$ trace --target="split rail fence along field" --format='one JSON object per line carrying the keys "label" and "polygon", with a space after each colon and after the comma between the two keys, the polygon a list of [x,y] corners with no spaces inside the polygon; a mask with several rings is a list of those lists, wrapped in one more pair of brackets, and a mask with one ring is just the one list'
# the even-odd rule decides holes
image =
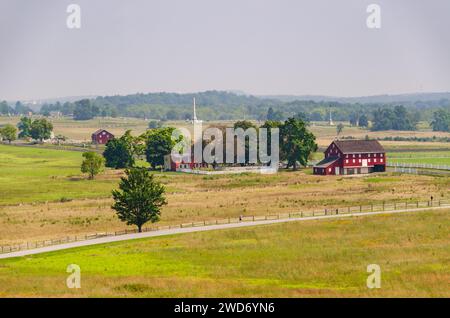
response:
{"label": "split rail fence along field", "polygon": [[425,164],[415,163],[392,163],[388,162],[387,165],[388,167],[405,168],[411,168],[426,169],[441,170],[445,170],[450,171],[450,166],[446,165]]}
{"label": "split rail fence along field", "polygon": [[[364,205],[348,207],[333,208],[329,208],[321,210],[300,212],[296,212],[272,215],[258,216],[244,216],[224,219],[185,223],[176,225],[158,226],[141,229],[145,232],[172,229],[224,224],[236,223],[252,221],[260,221],[308,217],[315,216],[338,215],[373,212],[391,211],[435,207],[450,206],[450,200],[442,200],[395,202],[387,202],[382,204],[372,205]],[[73,242],[102,238],[103,237],[115,236],[138,233],[137,229],[127,229],[122,231],[98,233],[89,235],[73,236],[69,236],[57,239],[28,242],[20,244],[0,246],[0,254],[49,246]]]}

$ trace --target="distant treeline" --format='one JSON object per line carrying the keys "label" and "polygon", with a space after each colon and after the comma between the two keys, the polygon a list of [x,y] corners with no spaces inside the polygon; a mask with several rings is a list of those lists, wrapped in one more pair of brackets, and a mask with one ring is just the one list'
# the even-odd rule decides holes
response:
{"label": "distant treeline", "polygon": [[[450,99],[444,99],[429,101],[408,101],[400,104],[380,103],[348,103],[344,102],[301,100],[286,102],[274,99],[243,95],[220,91],[208,91],[204,92],[188,94],[164,93],[135,94],[123,96],[107,96],[73,102],[45,104],[40,109],[41,114],[47,116],[54,112],[58,112],[64,115],[72,116],[77,120],[86,120],[97,116],[104,117],[132,117],[159,120],[192,120],[192,108],[193,98],[196,97],[198,117],[204,120],[285,120],[290,117],[296,117],[308,121],[328,121],[331,113],[333,121],[347,121],[356,126],[369,127],[373,130],[415,130],[419,121],[429,121],[435,130],[448,131],[448,115],[450,111]],[[4,102],[0,106],[0,114],[24,114],[31,110],[26,106],[19,104],[13,107]]]}

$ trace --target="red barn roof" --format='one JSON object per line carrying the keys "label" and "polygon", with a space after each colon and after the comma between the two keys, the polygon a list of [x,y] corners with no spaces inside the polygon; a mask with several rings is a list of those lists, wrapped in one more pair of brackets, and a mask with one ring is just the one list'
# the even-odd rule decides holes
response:
{"label": "red barn roof", "polygon": [[113,136],[114,136],[114,135],[104,129],[99,129],[95,131],[92,135],[98,135],[104,131],[108,133]]}
{"label": "red barn roof", "polygon": [[382,145],[376,140],[336,140],[334,142],[336,146],[341,152],[345,154],[350,153],[384,153],[385,151]]}

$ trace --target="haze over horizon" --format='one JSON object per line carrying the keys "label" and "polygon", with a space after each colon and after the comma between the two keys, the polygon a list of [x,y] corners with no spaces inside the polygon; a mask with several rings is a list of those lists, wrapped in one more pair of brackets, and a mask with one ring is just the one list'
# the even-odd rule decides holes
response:
{"label": "haze over horizon", "polygon": [[[4,44],[0,54],[0,100],[35,100],[74,96],[130,94],[138,92],[170,92],[187,93],[211,90],[239,90],[252,95],[317,95],[343,97],[390,95],[450,91],[450,21],[448,17],[450,2],[443,0],[420,1],[354,0],[333,1],[261,0],[229,1],[184,0],[135,0],[132,4],[117,0],[45,0],[31,3],[25,0],[1,0],[0,41]],[[73,30],[66,28],[66,7],[72,3],[80,4],[82,14],[81,30]],[[381,29],[368,29],[366,25],[367,5],[377,3],[381,8]]]}

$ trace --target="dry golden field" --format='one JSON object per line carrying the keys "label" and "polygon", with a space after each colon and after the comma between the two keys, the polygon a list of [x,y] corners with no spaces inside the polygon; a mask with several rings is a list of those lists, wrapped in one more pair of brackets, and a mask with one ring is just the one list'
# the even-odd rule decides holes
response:
{"label": "dry golden field", "polygon": [[[448,198],[450,194],[450,178],[439,177],[383,174],[375,176],[350,178],[340,177],[323,177],[310,175],[308,170],[296,172],[282,172],[277,175],[257,175],[203,176],[172,173],[157,173],[157,178],[167,186],[168,191],[167,198],[169,203],[162,211],[161,225],[186,223],[196,221],[221,219],[231,217],[274,214],[355,205],[396,201],[428,200],[431,194],[436,198]],[[126,229],[125,225],[118,220],[110,206],[112,202],[109,188],[97,190],[98,198],[82,199],[74,199],[69,202],[40,202],[0,206],[0,244],[5,244],[62,237],[68,235],[78,235]],[[110,170],[92,183],[110,180],[113,188],[122,172]]]}

